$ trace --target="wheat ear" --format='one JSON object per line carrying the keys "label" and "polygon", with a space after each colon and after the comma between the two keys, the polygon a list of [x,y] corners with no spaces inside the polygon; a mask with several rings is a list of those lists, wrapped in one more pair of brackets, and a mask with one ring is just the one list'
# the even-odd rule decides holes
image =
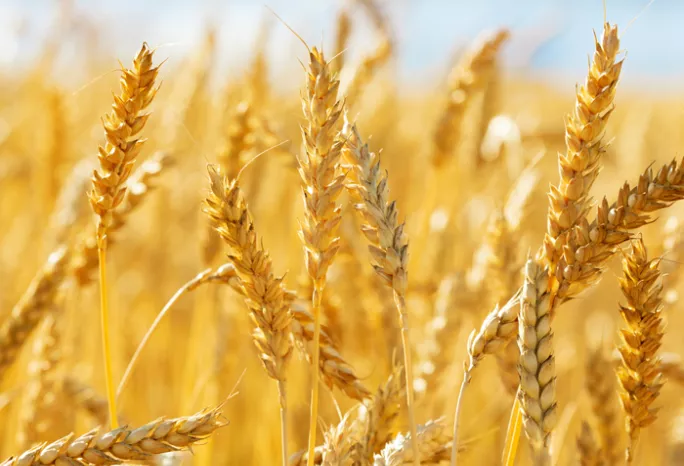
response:
{"label": "wheat ear", "polygon": [[311,411],[309,427],[309,466],[312,465],[316,440],[316,430],[318,414],[320,339],[320,317],[321,301],[326,283],[327,271],[340,247],[337,229],[341,219],[341,209],[336,201],[343,187],[344,175],[338,173],[342,144],[339,138],[339,121],[343,105],[337,98],[339,81],[331,69],[322,52],[314,47],[309,53],[310,62],[306,81],[306,89],[302,96],[302,107],[306,122],[301,128],[304,151],[298,159],[300,176],[302,180],[304,207],[304,218],[299,231],[300,238],[304,246],[306,269],[313,283],[312,310],[314,321],[314,342]]}
{"label": "wheat ear", "polygon": [[616,370],[620,387],[620,397],[626,417],[626,428],[628,436],[628,445],[626,451],[626,464],[632,464],[640,430],[655,422],[658,412],[650,406],[658,396],[663,383],[657,352],[661,345],[663,334],[661,310],[662,306],[660,274],[658,267],[661,259],[649,260],[642,239],[632,241],[632,247],[623,260],[623,276],[620,280],[621,289],[628,303],[620,306],[620,312],[627,326],[620,331],[620,340],[618,347],[623,362]]}
{"label": "wheat ear", "polygon": [[114,464],[122,462],[150,462],[158,455],[169,452],[190,449],[195,444],[208,438],[218,429],[226,425],[222,418],[220,407],[203,411],[191,416],[172,419],[159,419],[136,429],[130,429],[126,427],[117,428],[107,432],[96,429],[78,437],[71,434],[50,444],[44,443],[28,450],[18,456],[9,458],[1,463],[0,466],[20,466],[77,465],[90,464],[97,465]]}
{"label": "wheat ear", "polygon": [[43,318],[52,308],[63,284],[67,276],[69,255],[66,247],[61,246],[50,255],[40,271],[24,294],[0,327],[0,382],[4,379],[7,371],[17,359],[19,352]]}
{"label": "wheat ear", "polygon": [[529,258],[525,268],[525,278],[520,303],[518,346],[520,350],[520,362],[519,366],[520,384],[518,395],[521,407],[524,430],[535,452],[535,462],[539,465],[550,465],[550,434],[556,423],[558,415],[556,403],[555,386],[556,378],[550,310],[550,297],[543,293],[546,287],[547,276],[537,263]]}
{"label": "wheat ear", "polygon": [[[350,163],[353,174],[348,187],[356,202],[355,206],[363,218],[362,231],[370,243],[369,247],[375,271],[392,290],[401,325],[401,330],[406,380],[407,405],[410,430],[414,439],[416,435],[416,427],[414,406],[413,370],[411,354],[412,350],[409,320],[406,303],[408,256],[408,242],[404,233],[404,224],[398,223],[398,211],[395,201],[389,202],[388,195],[387,176],[382,176],[379,158],[363,142],[355,125],[346,122],[343,133],[346,139],[344,154],[346,160]],[[415,451],[413,456],[414,463],[418,464],[420,456]]]}
{"label": "wheat ear", "polygon": [[112,212],[123,202],[126,191],[125,184],[131,173],[134,164],[144,142],[139,135],[149,117],[148,113],[143,113],[155,97],[157,90],[155,83],[159,68],[151,66],[153,53],[144,43],[134,60],[132,69],[122,69],[120,96],[115,96],[112,111],[103,118],[106,144],[99,147],[99,158],[100,170],[93,171],[92,190],[88,194],[93,211],[98,216],[96,237],[97,241],[99,269],[101,320],[105,375],[109,403],[111,428],[118,426],[112,369],[106,271],[107,232],[112,222]]}
{"label": "wheat ear", "polygon": [[282,444],[282,458],[283,465],[287,464],[287,437],[286,421],[287,417],[286,370],[292,351],[290,324],[292,317],[282,282],[283,278],[274,275],[272,262],[268,253],[259,242],[246,202],[238,184],[239,177],[229,181],[216,166],[209,165],[208,169],[211,191],[205,202],[205,210],[217,232],[232,250],[228,257],[237,272],[255,328],[252,337],[267,375],[277,382],[280,400]]}

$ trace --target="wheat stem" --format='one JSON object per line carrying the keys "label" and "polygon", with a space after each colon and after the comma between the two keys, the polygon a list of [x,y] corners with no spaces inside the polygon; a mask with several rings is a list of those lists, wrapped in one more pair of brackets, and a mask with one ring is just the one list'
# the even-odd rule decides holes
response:
{"label": "wheat stem", "polygon": [[287,466],[288,464],[287,444],[288,440],[287,430],[287,394],[284,380],[277,380],[280,404],[280,414],[281,446],[281,454],[282,466]]}
{"label": "wheat stem", "polygon": [[117,412],[116,405],[116,399],[114,391],[112,367],[112,357],[110,335],[110,324],[107,291],[106,262],[106,254],[107,244],[106,229],[98,229],[97,237],[99,268],[100,299],[101,321],[101,334],[103,349],[106,389],[108,402],[110,426],[112,430],[118,428]]}
{"label": "wheat stem", "polygon": [[[404,296],[394,291],[394,298],[400,318],[401,326],[401,334],[404,357],[404,361],[406,384],[407,408],[409,424],[410,424],[410,432],[413,439],[417,439],[417,428],[415,416],[414,405],[413,370],[411,351],[410,329],[408,319],[408,315]],[[416,466],[420,465],[420,458],[418,442],[413,442],[412,445],[414,457],[412,463]]]}
{"label": "wheat stem", "polygon": [[226,264],[218,268],[216,272],[212,273],[212,269],[208,268],[198,274],[179,288],[163,307],[154,320],[136,349],[126,368],[123,376],[118,386],[116,393],[116,400],[118,401],[129,380],[135,366],[143,350],[146,346],[149,340],[167,313],[180,298],[187,292],[192,291],[201,285],[212,281],[224,283],[229,283],[231,279],[236,278],[235,269],[231,266]]}

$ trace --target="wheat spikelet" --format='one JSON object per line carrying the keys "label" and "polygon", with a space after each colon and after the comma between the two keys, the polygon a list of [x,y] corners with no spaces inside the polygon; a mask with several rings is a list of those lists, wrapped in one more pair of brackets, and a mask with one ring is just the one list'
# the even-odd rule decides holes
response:
{"label": "wheat spikelet", "polygon": [[442,167],[450,158],[461,137],[462,125],[466,109],[474,94],[487,87],[488,82],[486,78],[495,64],[496,57],[502,45],[509,38],[509,32],[503,29],[484,37],[476,43],[451,72],[449,78],[449,95],[445,106],[437,123],[433,137],[433,152],[431,161],[434,167]]}
{"label": "wheat spikelet", "polygon": [[519,373],[520,377],[520,388],[518,395],[521,406],[524,430],[535,452],[535,464],[550,464],[549,447],[550,435],[557,421],[558,414],[555,390],[555,364],[551,326],[550,305],[548,295],[544,298],[543,291],[546,285],[546,275],[532,259],[528,259],[525,271],[525,280],[521,297],[519,320],[519,333],[518,344],[520,351]]}
{"label": "wheat spikelet", "polygon": [[580,466],[603,466],[607,463],[602,462],[601,452],[591,427],[586,421],[582,421],[581,430],[576,442]]}
{"label": "wheat spikelet", "polygon": [[617,465],[620,460],[621,427],[619,414],[617,409],[618,403],[615,395],[616,391],[616,385],[610,361],[606,359],[602,348],[599,347],[590,352],[585,366],[587,375],[585,386],[590,396],[592,410],[597,420],[598,442],[600,449],[599,456],[606,466]]}
{"label": "wheat spikelet", "polygon": [[436,394],[443,381],[446,372],[453,363],[453,356],[458,336],[464,326],[474,315],[483,296],[483,288],[480,283],[472,284],[467,283],[463,273],[455,273],[445,278],[440,284],[435,299],[434,316],[428,323],[425,341],[420,345],[423,349],[419,354],[420,358],[418,365],[419,370],[414,383],[417,394],[424,396],[431,393],[432,403],[436,401]]}
{"label": "wheat spikelet", "polygon": [[97,429],[78,437],[71,434],[50,444],[41,444],[15,457],[11,457],[0,464],[2,466],[58,465],[113,464],[120,462],[149,462],[157,455],[173,451],[190,449],[194,444],[210,437],[216,430],[225,425],[219,408],[205,410],[192,416],[172,419],[159,419],[136,429],[121,427],[108,432],[101,432]]}
{"label": "wheat spikelet", "polygon": [[563,253],[563,248],[567,241],[568,232],[582,219],[586,217],[591,203],[589,192],[600,171],[600,158],[605,149],[605,145],[602,141],[608,119],[612,112],[612,107],[617,84],[622,67],[622,61],[616,62],[616,58],[620,45],[617,28],[605,22],[601,42],[595,39],[595,51],[585,84],[578,88],[574,112],[565,119],[567,154],[559,154],[558,159],[560,178],[559,184],[551,187],[549,194],[549,203],[547,231],[542,248],[544,263],[549,266],[551,277],[555,274],[557,261]]}
{"label": "wheat spikelet", "polygon": [[449,458],[449,453],[451,449],[451,438],[448,434],[448,430],[445,425],[444,420],[440,418],[435,420],[428,421],[426,424],[418,426],[417,433],[418,442],[414,442],[410,434],[404,435],[400,434],[385,446],[381,453],[374,456],[374,466],[398,466],[412,463],[415,449],[412,444],[416,443],[420,461],[426,464],[436,463]]}
{"label": "wheat spikelet", "polygon": [[653,423],[657,417],[657,410],[649,407],[657,397],[663,384],[659,361],[656,354],[661,344],[663,334],[661,313],[662,307],[660,275],[658,268],[660,260],[649,260],[643,241],[639,239],[632,242],[631,250],[623,258],[623,276],[620,280],[621,289],[627,300],[627,305],[620,305],[620,312],[627,325],[620,333],[621,339],[618,347],[623,363],[616,370],[620,387],[620,397],[626,417],[626,428],[628,436],[628,445],[626,451],[626,462],[631,465],[640,430]]}
{"label": "wheat spikelet", "polygon": [[61,246],[50,255],[40,271],[9,315],[5,319],[0,327],[0,382],[4,377],[7,371],[17,358],[20,350],[43,318],[53,307],[61,287],[67,276],[69,253],[66,247]]}
{"label": "wheat spikelet", "polygon": [[[523,266],[519,256],[519,249],[520,233],[517,228],[510,224],[503,211],[496,210],[491,217],[485,241],[489,248],[490,252],[487,256],[485,272],[490,295],[495,302],[499,303],[515,292],[520,282],[521,270]],[[497,362],[499,369],[499,374],[505,389],[510,395],[515,395],[519,381],[517,366],[520,354],[516,344],[510,341],[501,352],[497,353]]]}

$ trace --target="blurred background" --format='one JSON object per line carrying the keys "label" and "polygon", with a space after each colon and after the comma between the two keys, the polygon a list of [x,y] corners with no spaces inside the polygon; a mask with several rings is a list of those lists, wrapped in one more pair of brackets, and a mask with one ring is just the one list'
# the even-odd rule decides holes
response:
{"label": "blurred background", "polygon": [[[663,91],[663,84],[675,84],[684,71],[684,33],[680,25],[684,16],[684,4],[676,0],[655,0],[647,9],[648,0],[515,1],[384,0],[384,6],[397,41],[394,67],[403,83],[410,85],[447,74],[450,57],[455,57],[480,31],[505,26],[512,30],[513,36],[502,55],[508,71],[534,70],[535,76],[565,84],[581,77],[592,43],[585,31],[592,29],[600,30],[605,5],[608,19],[626,29],[621,42],[629,52],[627,83],[659,83],[652,91]],[[278,22],[266,7],[271,8],[310,43],[330,45],[335,37],[331,27],[342,1],[292,0],[255,1],[245,0],[145,0],[90,1],[4,0],[0,3],[0,64],[5,67],[26,65],[56,33],[55,28],[64,27],[59,53],[60,62],[69,67],[70,75],[78,70],[77,56],[86,48],[99,50],[106,55],[127,56],[144,40],[155,46],[165,46],[171,63],[193,49],[201,42],[204,30],[209,26],[217,28],[219,48],[216,64],[231,73],[246,64],[261,22]],[[276,24],[268,38],[268,59],[275,73],[285,77],[283,84],[295,85],[296,57],[303,57],[301,45],[282,24]],[[361,26],[368,20],[357,10],[354,20],[358,24],[350,43],[350,54],[357,57],[363,44],[373,40],[373,28]]]}

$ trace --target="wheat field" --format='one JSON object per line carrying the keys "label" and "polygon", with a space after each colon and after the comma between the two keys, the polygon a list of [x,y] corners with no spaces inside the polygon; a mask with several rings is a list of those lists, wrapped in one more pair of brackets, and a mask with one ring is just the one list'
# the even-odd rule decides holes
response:
{"label": "wheat field", "polygon": [[[611,23],[610,10],[593,37],[585,71],[561,86],[508,72],[501,55],[517,31],[504,28],[483,31],[457,52],[447,76],[408,90],[396,83],[395,69],[400,31],[393,30],[391,2],[341,1],[335,22],[319,25],[331,40],[303,37],[276,11],[264,11],[268,20],[253,26],[255,41],[244,67],[228,75],[215,64],[222,51],[215,27],[206,26],[202,43],[183,57],[170,45],[143,43],[124,57],[81,43],[78,73],[53,76],[67,29],[56,20],[50,39],[34,60],[0,70],[0,462],[1,466],[142,464],[179,465],[585,465],[684,465],[684,342],[678,331],[684,322],[679,306],[684,256],[684,179],[683,93],[658,94],[637,86],[623,86],[622,77],[635,73],[620,39],[627,25]],[[287,30],[297,45],[283,59],[302,63],[297,75],[277,77],[269,63],[268,36],[275,28]],[[375,39],[359,48],[351,39],[361,27]],[[282,82],[298,82],[296,91]]]}

